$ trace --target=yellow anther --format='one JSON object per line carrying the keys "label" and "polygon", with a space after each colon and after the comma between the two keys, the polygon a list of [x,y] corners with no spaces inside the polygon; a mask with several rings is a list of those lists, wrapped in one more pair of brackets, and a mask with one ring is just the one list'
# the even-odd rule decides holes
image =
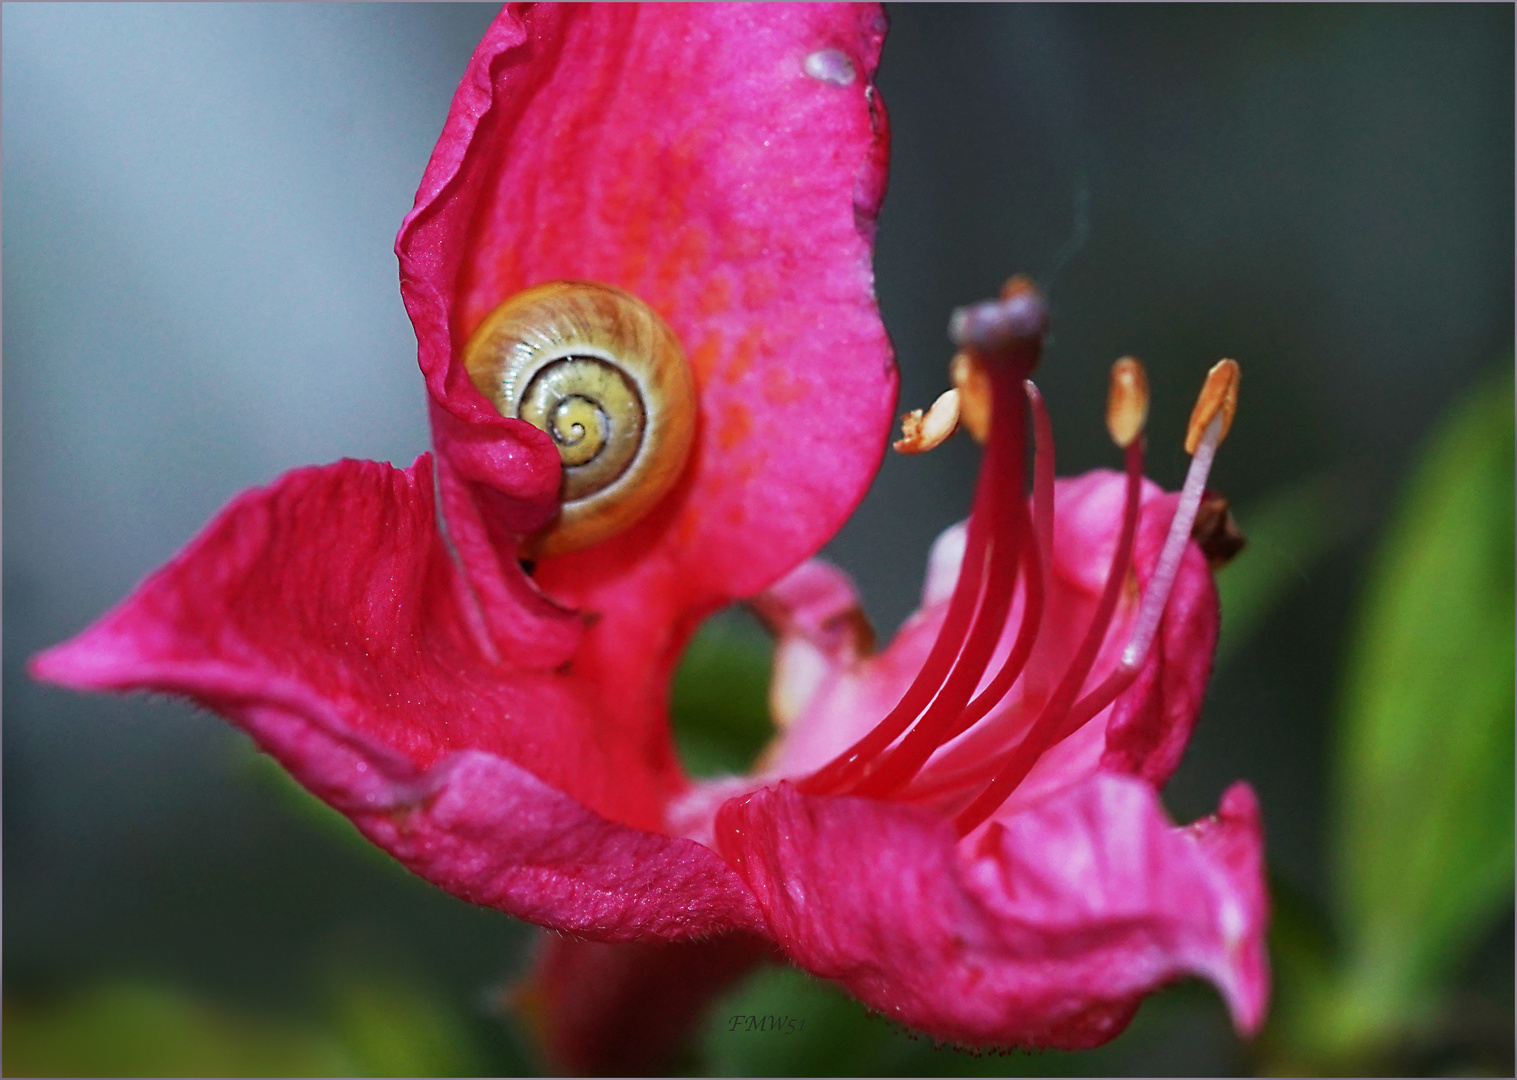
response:
{"label": "yellow anther", "polygon": [[1115,362],[1111,370],[1107,407],[1106,422],[1109,434],[1118,447],[1125,449],[1141,436],[1148,416],[1150,395],[1145,369],[1139,360],[1133,357],[1125,357]]}
{"label": "yellow anther", "polygon": [[992,407],[992,388],[989,375],[971,351],[962,350],[953,357],[950,366],[950,378],[959,394],[958,409],[960,422],[975,440],[982,445],[988,440]]}
{"label": "yellow anther", "polygon": [[1016,274],[1005,282],[999,294],[999,299],[1005,301],[1020,293],[1037,289],[1031,277],[1026,274]]}
{"label": "yellow anther", "polygon": [[939,396],[928,410],[917,409],[902,417],[902,437],[893,443],[893,448],[898,452],[906,454],[922,453],[934,449],[952,435],[957,429],[960,417],[960,396],[958,390],[950,389]]}
{"label": "yellow anther", "polygon": [[1239,365],[1232,359],[1223,359],[1211,368],[1191,416],[1185,440],[1185,449],[1188,454],[1194,454],[1209,424],[1221,412],[1221,426],[1218,443],[1228,434],[1236,412],[1240,374]]}

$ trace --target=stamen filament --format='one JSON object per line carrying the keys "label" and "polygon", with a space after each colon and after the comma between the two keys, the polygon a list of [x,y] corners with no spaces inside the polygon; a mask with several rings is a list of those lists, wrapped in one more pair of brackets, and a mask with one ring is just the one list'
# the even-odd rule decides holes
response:
{"label": "stamen filament", "polygon": [[1042,755],[1056,741],[1052,737],[1077,695],[1095,661],[1130,569],[1140,502],[1143,460],[1143,441],[1138,437],[1127,446],[1127,484],[1122,529],[1103,591],[1085,637],[1055,691],[1022,740],[1015,746],[994,760],[995,774],[987,788],[959,814],[955,821],[960,837],[972,831],[1000,806]]}
{"label": "stamen filament", "polygon": [[[989,438],[969,526],[965,555],[947,613],[926,662],[893,711],[853,745],[796,785],[807,794],[837,794],[859,784],[872,762],[919,720],[921,733],[880,779],[886,786],[907,782],[917,769],[910,764],[926,745],[926,759],[941,741],[940,731],[955,721],[983,675],[1003,631],[1027,537],[1024,485],[1025,422],[1020,408],[1013,407],[1011,398],[1037,363],[1047,325],[1047,309],[1032,283],[1019,279],[1004,289],[1001,300],[955,310],[950,322],[950,336],[990,385],[992,399]],[[1008,477],[1014,484],[1013,496],[1002,490]]]}
{"label": "stamen filament", "polygon": [[[952,372],[961,400],[973,382],[975,399],[987,414],[986,447],[958,581],[927,660],[893,711],[854,745],[798,784],[807,793],[892,797],[938,805],[951,796],[957,835],[966,836],[993,815],[1048,751],[1100,714],[1135,680],[1159,629],[1203,498],[1209,469],[1235,414],[1240,370],[1230,359],[1213,366],[1191,417],[1185,447],[1193,456],[1170,526],[1117,663],[1091,692],[1081,693],[1102,650],[1132,570],[1141,501],[1148,384],[1141,362],[1125,356],[1112,369],[1107,412],[1108,431],[1125,453],[1125,492],[1120,532],[1103,587],[1084,635],[1052,693],[1045,697],[1026,668],[1039,638],[1050,589],[1054,532],[1054,455],[1051,424],[1040,391],[1026,376],[1036,363],[1048,316],[1032,284],[1014,278],[999,300],[956,310],[949,334],[962,348]],[[1018,631],[999,669],[979,693],[975,693],[1005,633],[1020,579],[1024,595]],[[970,731],[1005,699],[1025,673],[1019,708],[1007,711],[954,747],[925,776],[922,772],[937,751]],[[1035,449],[1031,513],[1024,492],[1025,420],[1014,399],[1018,383],[1027,397]],[[1020,729],[1024,732],[1010,748],[978,757]],[[1023,718],[1041,699],[1042,707],[1023,729]]]}
{"label": "stamen filament", "polygon": [[1045,601],[1044,574],[1035,549],[1029,549],[1025,557],[1024,579],[1027,583],[1027,599],[1019,632],[1011,650],[991,683],[965,707],[958,721],[943,737],[942,742],[955,738],[967,730],[990,712],[1008,693],[1024,669],[1034,647],[1040,630]]}
{"label": "stamen filament", "polygon": [[811,775],[797,782],[798,789],[809,794],[835,794],[857,779],[866,764],[897,739],[937,694],[960,651],[978,603],[985,572],[992,525],[988,511],[998,476],[989,459],[1000,452],[993,440],[981,469],[974,505],[969,521],[964,558],[943,624],[925,663],[895,708],[855,744]]}
{"label": "stamen filament", "polygon": [[1045,403],[1037,386],[1029,378],[1024,384],[1032,413],[1035,450],[1033,496],[1033,517],[1044,591],[1048,588],[1048,576],[1051,572],[1054,523],[1055,452],[1051,421]]}
{"label": "stamen filament", "polygon": [[990,514],[995,523],[991,569],[980,610],[951,675],[931,705],[901,741],[857,785],[851,794],[883,798],[904,786],[957,727],[967,703],[986,670],[1003,633],[1025,547],[1031,544],[1025,502],[1020,490],[1005,491],[1004,477],[1022,477],[1024,435],[1010,380],[998,375],[993,379],[995,398],[991,435],[993,443],[1004,441],[1000,455],[1005,458],[1003,482],[995,486]]}
{"label": "stamen filament", "polygon": [[1157,565],[1142,603],[1130,638],[1122,656],[1122,665],[1135,668],[1143,661],[1161,620],[1184,553],[1205,488],[1205,484],[1225,427],[1224,415],[1219,412],[1209,422],[1192,459],[1174,517]]}
{"label": "stamen filament", "polygon": [[[1052,541],[1054,526],[1054,490],[1055,470],[1054,443],[1050,418],[1039,390],[1031,380],[1024,380],[1024,386],[1032,412],[1035,450],[1034,469],[1033,526],[1037,544],[1024,552],[1023,580],[1026,584],[1026,600],[1018,635],[1006,659],[990,684],[968,704],[955,724],[938,740],[940,745],[958,737],[989,713],[1009,692],[1025,668],[1040,632],[1052,561]],[[1025,522],[1018,522],[1017,529],[1025,528]]]}
{"label": "stamen filament", "polygon": [[1208,473],[1226,429],[1225,417],[1219,412],[1209,421],[1197,446],[1166,541],[1118,665],[1101,684],[1074,705],[1055,735],[1055,741],[1066,738],[1111,704],[1137,678],[1162,618],[1199,508]]}

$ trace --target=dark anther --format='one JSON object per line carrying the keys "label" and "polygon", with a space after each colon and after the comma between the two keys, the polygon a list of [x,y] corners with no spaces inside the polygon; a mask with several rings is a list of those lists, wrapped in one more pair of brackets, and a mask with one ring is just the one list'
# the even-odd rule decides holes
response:
{"label": "dark anther", "polygon": [[1244,549],[1248,542],[1231,514],[1228,498],[1208,489],[1203,495],[1192,529],[1192,536],[1206,556],[1211,569],[1215,571],[1228,563]]}

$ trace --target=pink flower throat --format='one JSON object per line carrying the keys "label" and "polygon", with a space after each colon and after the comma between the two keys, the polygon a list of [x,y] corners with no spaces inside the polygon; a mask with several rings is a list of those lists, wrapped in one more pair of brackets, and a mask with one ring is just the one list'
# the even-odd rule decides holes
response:
{"label": "pink flower throat", "polygon": [[[1029,281],[1018,277],[999,298],[956,311],[949,335],[989,377],[991,422],[967,533],[962,566],[938,635],[920,671],[894,709],[853,746],[798,783],[808,793],[926,801],[950,808],[961,837],[993,815],[1046,752],[1107,708],[1135,680],[1163,614],[1202,495],[1207,472],[1231,414],[1226,394],[1211,393],[1211,415],[1202,415],[1206,391],[1191,424],[1203,428],[1164,548],[1137,612],[1120,661],[1104,680],[1086,690],[1086,683],[1109,631],[1131,570],[1143,471],[1142,417],[1146,416],[1146,384],[1138,401],[1127,387],[1131,433],[1113,435],[1126,445],[1126,491],[1118,543],[1089,627],[1030,725],[1018,725],[1021,737],[966,766],[925,768],[937,750],[975,726],[1004,700],[1028,665],[1043,625],[1054,525],[1054,451],[1051,425],[1040,394],[1028,377],[1038,363],[1048,323],[1046,301]],[[991,661],[1006,633],[1018,590],[1024,598],[1010,651],[987,681]],[[1024,399],[1030,407],[1035,450],[1031,511],[1025,491],[1027,422]],[[1114,370],[1113,411],[1123,404]],[[1228,373],[1235,394],[1236,365]]]}

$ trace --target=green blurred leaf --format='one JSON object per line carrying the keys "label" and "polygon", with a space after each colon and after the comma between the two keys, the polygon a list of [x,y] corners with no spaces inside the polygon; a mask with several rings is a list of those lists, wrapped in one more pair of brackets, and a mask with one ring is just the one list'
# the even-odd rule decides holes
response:
{"label": "green blurred leaf", "polygon": [[151,982],[111,981],[68,996],[42,1001],[5,999],[4,1070],[5,1075],[113,1076],[465,1076],[482,1074],[481,1059],[473,1035],[456,1011],[422,984],[375,965],[330,965],[327,972],[329,1006],[320,1020],[303,1022],[259,1015]]}
{"label": "green blurred leaf", "polygon": [[1436,992],[1494,916],[1512,902],[1514,837],[1513,386],[1510,366],[1501,378],[1479,387],[1441,425],[1425,451],[1374,565],[1348,663],[1336,771],[1337,818],[1334,842],[1345,972],[1337,1009],[1322,1018],[1333,1030],[1323,1033],[1345,1049],[1414,1026],[1435,1006]]}
{"label": "green blurred leaf", "polygon": [[3,1070],[7,1076],[340,1076],[355,1075],[358,1066],[335,1039],[297,1025],[210,1005],[186,994],[147,984],[113,983],[48,1003],[5,1000]]}
{"label": "green blurred leaf", "polygon": [[1338,988],[1334,964],[1335,951],[1328,920],[1308,896],[1277,875],[1270,875],[1271,913],[1268,946],[1272,970],[1272,1003],[1265,1028],[1254,1048],[1254,1057],[1264,1066],[1257,1074],[1275,1076],[1320,1075],[1320,1047],[1315,1044],[1321,1029],[1321,1017],[1332,1008]]}
{"label": "green blurred leaf", "polygon": [[1310,579],[1309,574],[1321,559],[1346,543],[1362,525],[1367,510],[1356,494],[1358,487],[1343,469],[1334,469],[1285,486],[1259,501],[1237,509],[1234,515],[1249,544],[1241,554],[1216,575],[1223,620],[1216,660],[1218,668],[1233,658],[1256,634],[1276,605],[1297,585]]}
{"label": "green blurred leaf", "polygon": [[343,971],[334,978],[331,1015],[336,1032],[364,1074],[372,1076],[470,1076],[482,1074],[480,1055],[468,1029],[440,997],[416,982],[388,972],[358,968]]}
{"label": "green blurred leaf", "polygon": [[730,608],[708,620],[689,645],[676,673],[672,689],[671,714],[675,739],[688,772],[696,776],[744,772],[773,736],[767,700],[773,649],[769,634],[745,611]]}

